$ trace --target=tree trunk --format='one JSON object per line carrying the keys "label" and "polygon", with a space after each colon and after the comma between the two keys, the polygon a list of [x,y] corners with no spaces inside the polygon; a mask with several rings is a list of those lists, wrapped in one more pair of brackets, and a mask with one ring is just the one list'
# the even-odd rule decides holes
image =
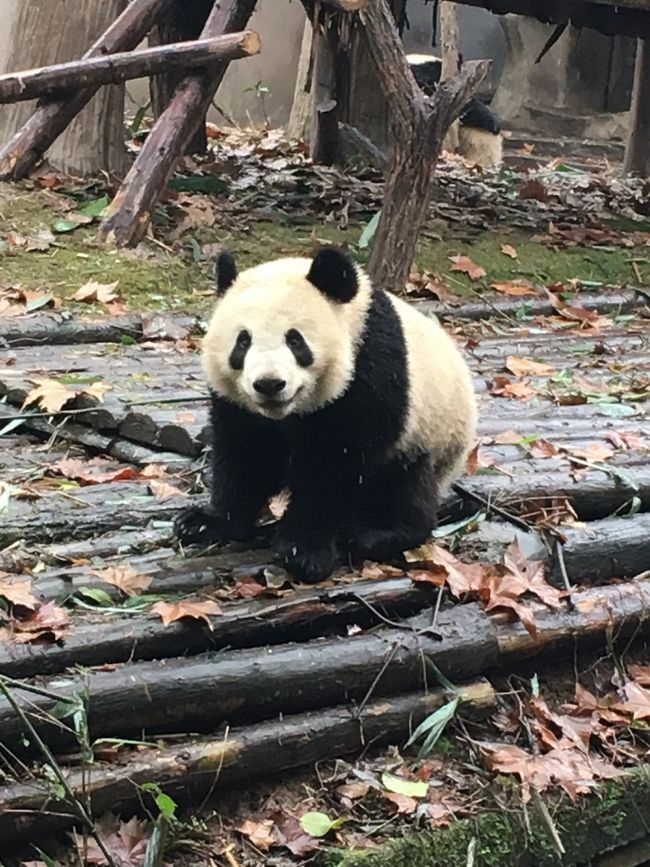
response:
{"label": "tree trunk", "polygon": [[[457,73],[459,66],[459,28],[456,4],[450,0],[443,0],[440,6],[440,24],[442,55],[442,71],[441,80],[445,81],[451,79]],[[445,150],[455,151],[459,143],[457,125],[453,124],[449,129],[444,141]]]}
{"label": "tree trunk", "polygon": [[639,39],[637,51],[632,99],[630,131],[626,149],[625,162],[625,171],[645,177],[650,176],[650,39]]}
{"label": "tree trunk", "polygon": [[312,96],[312,87],[311,83],[313,66],[312,60],[313,28],[310,20],[306,20],[304,28],[291,113],[287,127],[287,134],[290,138],[303,139],[307,134],[311,118]]}
{"label": "tree trunk", "polygon": [[[211,9],[214,4],[213,0],[195,0],[191,4],[185,0],[175,0],[166,16],[152,31],[149,41],[153,45],[161,45],[176,42],[198,39],[204,27]],[[176,89],[184,77],[184,70],[170,70],[167,74],[154,77],[150,82],[150,91],[154,117],[158,119],[169,103]],[[204,153],[207,148],[207,139],[204,121],[198,127],[186,148],[186,153]]]}
{"label": "tree trunk", "polygon": [[315,26],[314,40],[314,60],[311,93],[312,114],[310,136],[310,152],[312,160],[317,163],[333,164],[337,153],[332,154],[332,145],[336,151],[338,141],[337,128],[338,113],[337,92],[337,74],[339,54],[339,41],[337,29],[337,18],[335,13],[329,12],[324,14]]}
{"label": "tree trunk", "polygon": [[[92,42],[100,36],[126,7],[126,0],[75,0],[73,11],[69,0],[49,0],[45,3],[34,0],[22,0],[13,23],[9,41],[10,49],[7,60],[7,71],[11,71],[71,60],[80,57]],[[101,171],[122,174],[126,167],[126,155],[123,142],[124,85],[114,85],[103,89],[95,95],[78,117],[72,122],[50,151],[49,160],[58,169],[78,175],[94,174]],[[3,109],[0,115],[4,139],[8,141],[34,110],[34,106],[20,104]]]}
{"label": "tree trunk", "polygon": [[380,220],[368,265],[372,279],[386,290],[398,292],[402,290],[415,255],[418,235],[428,209],[433,174],[444,137],[451,123],[476,90],[490,66],[486,61],[463,64],[463,70],[452,79],[442,84],[432,97],[425,97],[417,85],[407,62],[395,25],[392,11],[386,0],[378,0],[360,13],[370,54],[389,108],[394,137],[392,160],[385,188]]}

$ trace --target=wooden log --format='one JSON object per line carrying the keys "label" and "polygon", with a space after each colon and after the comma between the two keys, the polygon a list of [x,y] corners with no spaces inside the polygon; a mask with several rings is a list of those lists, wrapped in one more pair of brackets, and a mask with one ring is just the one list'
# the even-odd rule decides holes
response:
{"label": "wooden log", "polygon": [[[350,701],[361,701],[372,687],[374,696],[388,696],[420,689],[428,682],[422,656],[429,657],[452,682],[475,676],[496,662],[497,643],[496,630],[489,617],[474,603],[440,611],[434,634],[430,634],[431,611],[406,620],[400,629],[391,628],[346,639],[337,638],[301,644],[228,651],[182,659],[132,663],[111,671],[96,670],[79,677],[56,676],[56,695],[73,697],[83,691],[87,697],[90,738],[160,732],[213,731],[224,721],[249,723],[283,714],[298,713]],[[74,735],[46,718],[53,706],[53,700],[40,695],[29,695],[25,705],[42,737],[57,749],[74,748]],[[0,741],[20,747],[21,721],[7,700],[0,700]],[[385,671],[376,684],[377,675],[385,665]]]}
{"label": "wooden log", "polygon": [[311,92],[313,65],[312,61],[313,29],[311,21],[307,18],[304,27],[291,111],[286,131],[289,138],[302,139],[306,137],[312,114],[312,96]]}
{"label": "wooden log", "polygon": [[[167,14],[160,19],[149,35],[149,45],[161,45],[198,39],[207,21],[208,16],[214,4],[214,0],[195,0],[191,4],[184,0],[173,0]],[[170,102],[177,88],[181,83],[185,74],[182,69],[171,70],[163,75],[158,75],[150,79],[150,92],[154,118],[158,119]],[[184,152],[198,154],[205,153],[207,149],[207,136],[204,116],[199,123],[194,134],[188,143]]]}
{"label": "wooden log", "polygon": [[[170,178],[178,159],[185,149],[218,89],[228,65],[225,61],[214,66],[209,76],[197,74],[186,77],[177,90],[172,100],[150,132],[123,184],[108,208],[99,230],[100,240],[120,246],[135,244],[143,237],[148,226],[152,209]],[[256,0],[227,0],[222,4],[215,5],[200,36],[206,38],[242,31],[246,26],[256,4]]]}
{"label": "wooden log", "polygon": [[[368,627],[381,624],[380,616],[395,617],[407,616],[434,604],[432,589],[404,578],[362,582],[318,590],[299,590],[289,598],[276,600],[263,598],[234,603],[223,603],[223,616],[213,617],[210,625],[197,621],[177,621],[165,626],[158,617],[142,616],[108,620],[104,624],[76,622],[63,644],[18,645],[7,642],[0,643],[0,674],[15,678],[25,678],[59,673],[77,665],[88,666],[195,655],[204,652],[303,641],[333,634],[344,634],[348,625]],[[171,576],[176,578],[180,592],[196,592],[203,586],[214,586],[219,580],[219,572],[199,571],[195,565],[194,570]],[[151,586],[153,593],[169,592],[156,578],[165,572],[163,567],[153,571],[154,582]],[[110,592],[111,586],[93,578],[89,583]],[[250,574],[245,566],[239,566],[239,574]],[[35,592],[42,595],[42,584],[36,583]],[[194,575],[199,579],[193,587],[191,581]],[[260,569],[260,561],[252,567]],[[237,555],[231,555],[235,563]]]}
{"label": "wooden log", "polygon": [[[533,501],[539,504],[558,498],[568,500],[582,520],[604,519],[626,504],[630,504],[633,497],[638,497],[644,510],[650,510],[650,466],[641,465],[628,472],[637,486],[636,490],[606,471],[590,470],[586,476],[573,482],[567,471],[544,472],[542,467],[536,474],[513,477],[504,475],[464,477],[461,482],[463,488],[515,514],[527,513]],[[458,514],[458,507],[453,505],[453,498],[449,498],[443,505],[441,517]],[[459,510],[462,514],[471,514],[476,508],[476,504],[467,499]]]}
{"label": "wooden log", "polygon": [[[567,540],[562,547],[564,563],[570,580],[574,581],[574,575],[582,576],[581,580],[597,583],[618,578],[622,579],[635,577],[650,568],[650,513],[645,512],[630,518],[611,518],[592,522],[583,527],[561,529]],[[556,554],[550,578],[559,586],[562,582],[560,566]]]}
{"label": "wooden log", "polygon": [[166,334],[173,339],[196,332],[198,321],[197,317],[184,314],[153,315],[136,313],[117,317],[108,316],[96,319],[74,316],[65,319],[55,314],[34,316],[29,318],[9,317],[0,320],[0,346],[15,347],[27,347],[42,344],[49,346],[69,344],[73,345],[91,343],[120,343],[125,336],[141,341],[148,330],[147,339],[165,339]]}
{"label": "wooden log", "polygon": [[650,176],[650,37],[637,39],[637,50],[631,108],[630,124],[626,149],[624,167],[626,172],[644,177]]}
{"label": "wooden log", "polygon": [[199,40],[189,43],[178,43],[97,57],[88,58],[0,76],[0,103],[10,103],[29,100],[73,87],[86,88],[121,82],[140,77],[158,74],[161,70],[207,67],[260,53],[260,37],[251,30],[240,33]]}
{"label": "wooden log", "polygon": [[[66,776],[73,793],[88,802],[95,816],[114,811],[125,817],[149,805],[148,796],[140,787],[146,782],[155,781],[180,804],[214,793],[221,794],[230,786],[303,766],[310,766],[322,759],[358,755],[370,743],[378,745],[404,742],[415,726],[449,700],[449,694],[437,688],[427,694],[417,693],[368,703],[361,720],[357,718],[354,706],[345,705],[258,724],[210,737],[194,737],[190,740],[152,749],[141,747],[118,764],[110,765],[97,761],[93,764],[92,785],[88,788],[86,771],[71,769]],[[6,845],[13,841],[30,840],[70,828],[74,821],[64,801],[59,801],[50,789],[37,781],[0,786],[0,843]],[[459,686],[460,714],[463,718],[478,721],[493,713],[496,695],[489,683],[481,679]]]}
{"label": "wooden log", "polygon": [[603,587],[576,589],[572,594],[573,606],[558,610],[549,609],[540,604],[530,602],[529,606],[534,616],[537,630],[534,638],[520,622],[504,622],[501,616],[497,626],[497,639],[499,647],[499,665],[506,669],[514,663],[536,656],[563,655],[569,648],[572,654],[577,641],[589,647],[599,646],[605,651],[612,636],[618,641],[627,642],[631,636],[641,638],[648,634],[650,626],[650,580],[641,580]]}
{"label": "wooden log", "polygon": [[[18,179],[26,176],[69,123],[84,108],[98,88],[88,88],[71,91],[54,99],[44,100],[27,122],[0,151],[0,180]],[[132,0],[112,26],[90,48],[83,57],[88,58],[134,49],[145,38],[157,16],[163,14],[170,0]]]}
{"label": "wooden log", "polygon": [[428,211],[433,173],[446,131],[476,90],[490,67],[488,62],[465,63],[459,74],[439,87],[432,97],[425,97],[419,89],[409,68],[387,0],[377,0],[360,13],[369,50],[389,106],[395,141],[385,187],[380,219],[368,264],[370,275],[377,284],[390,291],[401,292],[413,261],[420,228]]}

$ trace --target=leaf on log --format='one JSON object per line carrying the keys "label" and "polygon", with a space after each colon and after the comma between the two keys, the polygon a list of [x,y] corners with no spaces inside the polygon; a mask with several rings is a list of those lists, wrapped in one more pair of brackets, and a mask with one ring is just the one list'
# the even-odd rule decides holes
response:
{"label": "leaf on log", "polygon": [[71,400],[76,397],[76,392],[65,385],[53,379],[40,378],[32,380],[37,383],[37,387],[31,390],[26,396],[22,405],[23,409],[31,404],[36,403],[48,412],[56,412],[60,410]]}
{"label": "leaf on log", "polygon": [[152,576],[148,576],[141,573],[128,564],[120,564],[117,566],[112,566],[105,569],[97,570],[93,571],[92,574],[121,590],[127,596],[137,595],[147,590],[150,586],[153,580]]}
{"label": "leaf on log", "polygon": [[64,637],[69,625],[69,613],[50,600],[24,618],[12,621],[12,631],[5,629],[2,633],[3,640],[13,640],[18,643],[28,643],[42,639],[57,641]]}
{"label": "leaf on log", "polygon": [[490,287],[503,294],[516,297],[523,296],[535,296],[538,294],[536,289],[531,285],[524,281],[503,281],[499,282],[490,283]]}
{"label": "leaf on log", "polygon": [[183,601],[172,603],[162,601],[157,603],[152,607],[151,612],[159,615],[165,625],[182,618],[200,619],[205,621],[212,630],[212,625],[209,618],[213,616],[223,615],[223,611],[217,603],[211,600],[199,601],[183,600]]}
{"label": "leaf on log", "polygon": [[556,368],[550,365],[533,361],[532,359],[523,358],[518,356],[511,355],[507,357],[505,366],[510,372],[517,376],[531,375],[536,376],[545,376],[550,375],[556,372]]}
{"label": "leaf on log", "polygon": [[525,382],[513,382],[506,376],[495,376],[490,393],[494,396],[511,398],[521,400],[525,400],[537,394],[536,390],[532,386]]}
{"label": "leaf on log", "polygon": [[7,572],[0,572],[0,596],[12,605],[33,610],[37,608],[40,604],[39,600],[32,594],[32,583],[30,579],[22,579],[14,580]]}
{"label": "leaf on log", "polygon": [[154,480],[149,483],[149,487],[155,498],[159,501],[163,501],[174,497],[185,496],[186,493],[165,481],[159,480]]}

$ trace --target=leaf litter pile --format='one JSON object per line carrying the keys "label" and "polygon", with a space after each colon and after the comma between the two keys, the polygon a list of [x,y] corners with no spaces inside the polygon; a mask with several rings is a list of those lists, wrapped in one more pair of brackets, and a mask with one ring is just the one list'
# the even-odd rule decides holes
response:
{"label": "leaf litter pile", "polygon": [[[118,328],[93,343],[94,329],[116,323],[125,312],[116,283],[90,281],[74,290],[75,301],[101,305],[95,320],[71,319],[81,340],[40,346],[41,312],[59,316],[56,298],[4,293],[6,319],[18,324],[0,365],[0,740],[0,845],[40,864],[108,863],[141,866],[166,840],[166,863],[231,865],[317,863],[330,850],[370,852],[407,830],[441,831],[492,812],[515,817],[527,835],[532,815],[540,816],[545,841],[560,859],[572,840],[561,811],[610,786],[627,786],[630,772],[650,762],[650,671],[646,650],[650,593],[649,334],[647,296],[617,287],[595,295],[579,281],[546,285],[523,274],[500,282],[469,256],[453,255],[449,268],[494,291],[468,303],[415,263],[405,294],[431,299],[471,361],[480,407],[479,437],[459,485],[443,503],[440,524],[430,542],[393,563],[366,563],[357,572],[344,567],[319,588],[300,588],[271,560],[263,525],[280,517],[287,499],[270,502],[253,547],[178,551],[170,524],[178,508],[205,495],[208,437],[198,318],[183,316],[141,316],[128,336]],[[355,179],[309,165],[301,149],[270,133],[256,138],[234,133],[222,138],[209,161],[189,166],[174,200],[190,226],[212,218],[206,177],[226,183],[228,221],[274,205],[299,218],[310,212],[337,221],[376,211],[381,185],[370,169]],[[585,233],[586,212],[639,216],[640,189],[602,174],[569,172],[556,165],[526,175],[483,176],[450,159],[442,165],[435,211],[449,219],[479,197],[478,220],[520,219],[544,232],[548,246],[644,243],[639,233]],[[517,269],[518,249],[504,241],[500,253]],[[27,829],[40,851],[19,849]]]}

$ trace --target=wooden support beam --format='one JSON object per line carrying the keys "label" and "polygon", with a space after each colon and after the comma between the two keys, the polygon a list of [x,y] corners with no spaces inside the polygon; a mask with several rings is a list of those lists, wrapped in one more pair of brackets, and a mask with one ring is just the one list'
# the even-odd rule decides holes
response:
{"label": "wooden support beam", "polygon": [[[0,151],[0,180],[19,179],[27,175],[70,122],[85,107],[99,87],[92,86],[73,90],[43,101],[25,124]],[[146,36],[158,16],[163,13],[170,0],[132,0],[112,26],[89,48],[84,57],[89,58],[134,49]]]}
{"label": "wooden support beam", "polygon": [[258,35],[252,31],[244,32],[186,43],[182,42],[144,49],[79,60],[0,76],[0,103],[9,103],[31,99],[72,87],[84,88],[120,82],[178,68],[208,66],[220,62],[226,62],[259,53],[261,43]]}
{"label": "wooden support beam", "polygon": [[[137,244],[144,235],[149,224],[151,211],[171,176],[178,159],[183,152],[210,104],[226,71],[228,63],[223,62],[215,65],[209,74],[193,74],[186,77],[179,87],[170,103],[154,126],[120,189],[110,205],[99,230],[99,236],[103,241],[121,246]],[[244,30],[255,7],[257,0],[227,0],[215,6],[201,35],[203,39]]]}
{"label": "wooden support beam", "polygon": [[631,107],[631,117],[629,135],[626,148],[624,168],[627,173],[650,177],[650,39],[637,39],[637,51]]}

